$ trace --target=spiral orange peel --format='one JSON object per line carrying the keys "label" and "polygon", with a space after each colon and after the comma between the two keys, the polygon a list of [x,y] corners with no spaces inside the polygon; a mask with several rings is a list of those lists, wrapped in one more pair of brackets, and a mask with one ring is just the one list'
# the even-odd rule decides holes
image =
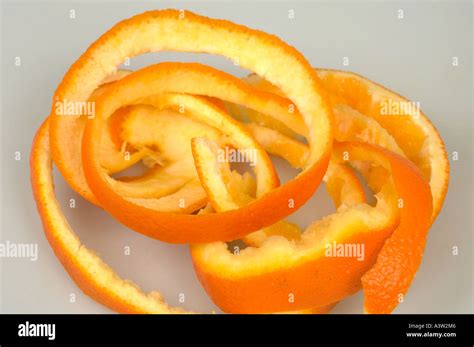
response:
{"label": "spiral orange peel", "polygon": [[[403,102],[407,100],[363,77],[349,72],[312,68],[301,53],[275,36],[223,20],[211,19],[186,11],[164,10],[146,12],[118,23],[88,48],[71,67],[55,92],[51,114],[39,129],[33,144],[30,162],[32,188],[46,236],[56,255],[72,278],[85,293],[107,307],[121,313],[187,313],[184,309],[169,306],[158,292],[145,293],[133,282],[121,279],[103,260],[82,244],[66,220],[55,196],[52,178],[52,162],[56,165],[71,188],[133,230],[165,242],[189,244],[194,266],[200,282],[211,298],[226,313],[327,313],[340,301],[360,289],[364,290],[364,310],[368,313],[391,313],[408,290],[421,262],[428,230],[441,209],[448,186],[449,165],[441,137],[425,115],[406,112],[397,117],[382,114],[381,104],[388,101]],[[143,53],[169,50],[217,54],[233,60],[254,73],[243,80],[208,66],[189,63],[160,63],[135,71],[115,70],[122,61]],[[336,212],[312,223],[305,231],[284,219],[305,204],[323,180],[336,208]],[[219,158],[222,153],[246,150],[253,152],[252,174],[234,171],[228,158]],[[302,172],[281,186],[269,154],[280,156]],[[96,111],[92,116],[83,113],[65,117],[56,106],[64,102],[93,103]],[[361,258],[329,254],[327,250],[338,245],[353,245],[363,248]],[[226,241],[242,240],[246,246],[235,254],[230,252]],[[371,206],[357,171],[375,195],[376,202]],[[134,176],[121,174],[138,164],[144,165],[145,172]]]}

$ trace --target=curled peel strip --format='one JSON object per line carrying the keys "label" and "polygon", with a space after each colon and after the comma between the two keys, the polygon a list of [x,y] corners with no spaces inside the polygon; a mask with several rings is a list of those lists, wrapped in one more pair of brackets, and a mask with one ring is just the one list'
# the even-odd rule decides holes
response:
{"label": "curled peel strip", "polygon": [[[164,302],[160,294],[156,292],[144,293],[134,283],[122,279],[98,256],[81,243],[78,237],[71,228],[63,214],[54,193],[51,168],[52,163],[48,133],[49,125],[47,120],[38,131],[33,144],[30,163],[32,187],[47,239],[50,243],[56,255],[70,275],[81,289],[88,295],[102,304],[118,312],[125,313],[186,313],[183,309],[171,307]],[[363,201],[365,197],[360,184],[355,176],[346,170],[341,175],[349,182],[345,190],[336,187],[343,182],[335,179],[334,186],[339,200],[356,201]],[[335,305],[331,304],[324,307],[302,311],[294,313],[325,313]]]}
{"label": "curled peel strip", "polygon": [[[307,168],[292,181],[276,189],[241,209],[207,216],[164,214],[123,200],[118,194],[113,199],[101,201],[101,205],[128,226],[137,214],[141,216],[132,227],[136,230],[164,241],[173,242],[206,242],[218,240],[231,240],[267,226],[290,214],[308,200],[321,181],[328,164],[332,143],[332,114],[326,102],[325,93],[311,67],[300,53],[274,36],[226,21],[210,19],[187,12],[183,20],[179,11],[168,10],[146,12],[117,24],[90,47],[70,69],[56,91],[54,100],[85,101],[107,75],[111,74],[125,58],[152,51],[173,50],[188,52],[203,52],[222,55],[232,59],[238,58],[241,66],[255,72],[279,87],[298,109],[309,131],[308,142],[310,149]],[[183,82],[178,68],[166,64],[149,67],[126,77],[112,86],[112,90],[108,95],[121,92],[121,100],[108,101],[100,97],[105,103],[97,102],[96,113],[109,115],[123,105],[151,95],[158,92],[186,92],[188,88],[199,87]],[[69,158],[80,155],[77,147],[72,145],[63,137],[76,120],[59,116],[53,106],[51,117],[50,134],[53,158],[60,171],[67,180],[73,176],[68,165]],[[112,197],[114,193],[103,184],[96,163],[89,162],[90,172],[87,183]],[[90,132],[96,134],[103,116],[97,116],[91,121]],[[196,232],[197,224],[210,230],[205,234]],[[100,148],[91,139],[89,148],[92,153]],[[289,208],[287,202],[290,198],[295,200],[295,208]],[[91,161],[95,159],[90,152],[81,158]],[[176,222],[181,232],[176,232]],[[285,66],[292,66],[291,73]],[[108,202],[115,202],[112,209]],[[143,83],[147,83],[147,87],[143,89]],[[106,199],[102,195],[96,199]],[[271,60],[262,58],[272,56]]]}
{"label": "curled peel strip", "polygon": [[[440,135],[428,118],[418,107],[414,107],[412,102],[392,91],[360,75],[351,72],[317,68],[315,70],[323,85],[329,92],[328,96],[333,107],[335,119],[335,139],[339,141],[359,141],[373,143],[388,149],[412,161],[420,170],[430,183],[433,199],[433,222],[441,210],[448,188],[450,167],[444,143]],[[249,119],[252,123],[276,130],[283,134],[304,134],[298,131],[290,132],[302,124],[302,119],[296,114],[292,121],[298,125],[289,129],[285,124],[255,110],[243,108],[228,104],[232,114],[239,119]],[[243,80],[260,90],[275,94],[284,97],[280,89],[256,75],[250,75]],[[260,129],[253,132],[254,136],[264,131]],[[272,146],[277,144],[272,140]]]}
{"label": "curled peel strip", "polygon": [[60,208],[59,204],[55,196],[51,169],[52,161],[49,140],[49,125],[48,120],[40,128],[33,143],[30,161],[32,188],[42,221],[45,234],[57,257],[72,278],[85,294],[90,296],[95,300],[117,312],[126,313],[185,313],[182,309],[168,306],[157,292],[143,293],[134,283],[122,279],[98,256],[81,243],[78,237],[70,227]]}
{"label": "curled peel strip", "polygon": [[[336,214],[328,216],[322,221],[313,223],[296,243],[283,238],[268,238],[257,248],[246,248],[237,255],[231,254],[223,243],[214,243],[192,246],[193,259],[199,279],[213,300],[226,312],[241,313],[252,313],[282,311],[327,305],[352,294],[360,288],[360,278],[375,264],[375,268],[364,275],[366,288],[366,309],[370,312],[389,312],[396,306],[398,294],[405,292],[418,267],[425,237],[431,222],[431,194],[427,183],[412,164],[391,152],[362,143],[339,145],[338,152],[332,157],[342,163],[342,150],[348,151],[350,159],[375,162],[390,173],[393,179],[387,179],[377,194],[377,205],[373,207],[363,203],[339,210]],[[341,244],[364,244],[365,259],[327,257],[325,246],[334,242]],[[407,253],[402,247],[416,247],[409,255],[413,264],[392,263],[391,254],[399,252],[398,259]],[[212,170],[207,170],[201,177],[202,184],[212,189],[211,183],[220,180],[218,172],[212,177]],[[212,164],[207,155],[201,163],[201,154],[206,151],[197,147],[195,151],[199,167]],[[391,276],[400,276],[405,282],[398,281],[394,286],[389,280]],[[384,291],[373,290],[374,281],[379,286],[385,284]],[[404,208],[399,210],[396,204],[399,198],[404,200]],[[388,249],[384,242],[393,239],[393,248]],[[408,235],[409,226],[417,225],[417,230]],[[385,296],[380,304],[375,304],[382,292]],[[392,267],[393,273],[387,276],[385,267]],[[289,293],[296,297],[295,301],[288,301]],[[370,186],[372,177],[368,175],[367,179]],[[205,147],[205,143],[199,142],[200,146]]]}
{"label": "curled peel strip", "polygon": [[[417,140],[415,146],[406,145],[406,138],[393,122],[382,120],[374,108],[375,103],[395,95],[359,76],[325,70],[314,71],[300,53],[274,36],[225,21],[210,19],[186,12],[167,10],[146,12],[117,24],[90,47],[70,69],[55,93],[54,101],[94,101],[96,106],[95,118],[64,117],[56,113],[55,104],[49,118],[38,131],[31,154],[31,175],[34,194],[48,240],[67,271],[85,293],[114,310],[127,313],[181,313],[186,311],[168,306],[158,293],[145,294],[133,283],[120,279],[99,257],[82,245],[62,214],[55,197],[51,175],[51,157],[72,188],[134,230],[160,240],[176,243],[190,243],[194,265],[200,281],[213,300],[226,312],[253,313],[326,313],[340,300],[363,287],[365,296],[365,311],[371,313],[389,313],[396,307],[399,295],[406,293],[420,263],[428,229],[441,207],[446,191],[449,169],[441,139],[424,115],[416,123],[404,118],[401,122]],[[210,67],[198,64],[162,63],[134,72],[113,72],[123,60],[145,52],[164,50],[213,53],[238,60],[240,65],[257,73],[243,81]],[[312,224],[303,234],[299,227],[282,219],[306,203],[324,177],[338,212]],[[217,151],[224,148],[246,148],[256,151],[258,160],[254,168],[256,181],[247,173],[242,176],[217,159]],[[282,187],[266,151],[283,158],[303,172]],[[325,245],[332,243],[365,245],[364,259],[330,257],[324,253]],[[144,176],[114,179],[110,176],[140,161],[150,168]],[[378,198],[375,206],[368,205],[361,183],[347,163],[360,172]],[[225,242],[241,238],[248,246],[237,255],[229,253]],[[189,203],[183,209],[175,202],[184,197]],[[238,120],[251,120],[247,125],[227,115],[227,107]],[[362,101],[356,102],[350,93],[353,88]],[[167,132],[183,132],[174,140]],[[131,157],[124,160],[123,153],[129,148]],[[297,141],[302,134],[308,144]]]}

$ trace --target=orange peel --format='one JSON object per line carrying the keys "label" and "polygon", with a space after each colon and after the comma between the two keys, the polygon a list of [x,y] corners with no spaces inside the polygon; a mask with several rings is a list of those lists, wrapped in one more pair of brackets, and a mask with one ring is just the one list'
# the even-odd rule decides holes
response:
{"label": "orange peel", "polygon": [[185,313],[186,311],[180,308],[175,308],[166,304],[158,292],[143,293],[135,283],[120,278],[102,259],[80,242],[80,240],[70,226],[62,212],[55,195],[52,174],[52,164],[51,149],[49,143],[49,118],[43,124],[38,131],[33,144],[30,159],[30,168],[32,188],[33,192],[41,218],[46,237],[58,258],[68,273],[82,291],[100,303],[118,312],[125,313]]}
{"label": "orange peel", "polygon": [[[258,248],[249,247],[233,256],[222,243],[201,244],[192,246],[192,254],[197,274],[203,286],[217,305],[227,312],[240,313],[251,313],[284,311],[329,305],[360,289],[362,275],[370,269],[375,262],[375,269],[385,262],[380,258],[379,251],[385,248],[384,241],[391,236],[403,234],[407,224],[417,219],[415,234],[425,235],[430,225],[431,211],[431,194],[428,185],[414,165],[389,151],[363,143],[348,143],[339,147],[354,152],[354,159],[373,160],[393,174],[379,191],[376,207],[372,207],[366,204],[360,204],[340,210],[334,215],[327,216],[323,221],[312,224],[297,243],[291,242],[284,238],[269,238]],[[365,260],[361,262],[350,258],[325,257],[324,246],[334,241],[340,244],[365,244]],[[385,310],[381,306],[373,310],[371,308],[375,299],[371,290],[373,284],[369,283],[364,289],[367,293],[365,306],[368,311],[374,313]],[[407,288],[391,288],[392,281],[386,273],[384,279],[387,284],[386,293]],[[397,199],[404,199],[405,204],[400,214],[400,224],[398,225]],[[406,277],[411,281],[418,266],[405,270],[411,274]],[[288,295],[293,295],[294,301],[288,301]],[[394,187],[390,184],[392,178]],[[420,212],[420,206],[425,207]],[[415,206],[419,209],[415,213]]]}
{"label": "orange peel", "polygon": [[[391,313],[408,289],[421,262],[428,230],[441,209],[448,186],[449,166],[444,145],[436,129],[421,111],[401,110],[396,118],[381,109],[387,103],[410,103],[406,99],[363,77],[349,72],[312,68],[301,53],[274,36],[223,20],[211,19],[187,11],[165,10],[146,12],[118,23],[88,48],[70,68],[55,92],[51,114],[38,131],[33,144],[30,161],[32,188],[46,236],[56,255],[72,278],[85,293],[113,310],[125,313],[187,313],[182,309],[169,306],[157,292],[144,293],[134,283],[122,279],[96,255],[81,243],[62,213],[55,195],[51,172],[53,162],[73,189],[133,230],[153,238],[172,243],[189,243],[194,266],[200,282],[213,300],[226,313],[327,313],[341,300],[362,288],[364,292],[364,311],[368,313]],[[254,73],[243,80],[202,64],[159,63],[134,72],[115,69],[124,60],[146,52],[171,51],[217,54],[233,60]],[[337,211],[314,222],[303,232],[299,226],[283,220],[309,200],[323,179]],[[251,165],[254,175],[233,171],[227,158],[218,158],[226,150],[249,150],[254,156]],[[278,155],[302,172],[281,186],[268,154]],[[57,106],[69,102],[94,104],[94,114],[77,113],[66,117]],[[340,256],[327,251],[341,245],[362,246],[362,254]],[[375,195],[376,203],[369,204],[362,184],[354,170],[359,172]],[[226,242],[242,240],[247,247],[232,255]],[[124,176],[124,171],[140,163],[147,169],[143,174]]]}
{"label": "orange peel", "polygon": [[[115,71],[117,65],[125,59],[145,52],[165,50],[176,50],[188,52],[203,52],[222,55],[231,59],[238,59],[241,66],[261,75],[283,90],[286,96],[297,106],[307,128],[311,130],[308,135],[310,150],[307,168],[291,182],[272,191],[251,204],[245,206],[240,212],[216,213],[213,217],[178,214],[165,218],[157,212],[132,203],[109,191],[107,195],[113,197],[107,201],[96,188],[96,193],[100,193],[101,205],[125,224],[144,234],[170,242],[201,242],[225,239],[231,240],[271,224],[293,212],[287,205],[279,203],[295,197],[295,210],[308,200],[321,181],[328,164],[332,143],[332,113],[326,102],[325,92],[307,61],[299,52],[274,36],[226,21],[206,18],[186,11],[183,19],[180,10],[149,11],[123,21],[116,25],[95,42],[68,71],[55,93],[54,100],[59,103],[64,100],[85,101],[104,78]],[[128,76],[112,85],[113,92],[128,90],[132,95],[121,94],[121,100],[115,99],[115,104],[101,96],[96,108],[98,115],[103,111],[115,111],[119,106],[126,105],[157,92],[188,92],[194,87],[200,95],[216,97],[222,85],[207,93],[204,89],[210,82],[193,84],[186,79],[180,79],[178,73],[174,75],[175,83],[172,90],[167,89],[167,83],[163,84],[167,74],[172,77],[172,65],[164,65],[163,70],[158,66],[147,68]],[[85,162],[95,160],[91,155],[96,149],[95,145],[88,147],[89,153],[83,156],[65,135],[77,121],[77,117],[63,117],[57,114],[54,106],[51,115],[50,134],[53,159],[66,180],[71,181],[70,157],[81,156]],[[90,169],[87,181],[99,188],[99,173]],[[195,222],[199,220],[212,229],[207,233],[197,234]],[[92,121],[91,131],[98,126],[101,116],[96,116]],[[163,71],[159,83],[149,76],[158,77],[157,71]],[[253,92],[247,95],[250,101],[258,97],[258,93]],[[262,55],[272,55],[272,60],[261,60]],[[136,88],[143,82],[150,83],[146,88]],[[137,82],[133,87],[127,85],[124,81]],[[293,67],[291,73],[285,68],[289,64]],[[101,185],[100,192],[105,192],[107,186]],[[113,201],[117,202],[113,208],[107,203]],[[177,233],[174,223],[180,220]],[[225,86],[237,86],[236,82]],[[269,105],[261,101],[262,106]],[[89,163],[92,168],[96,163]],[[234,44],[228,45],[230,39]]]}
{"label": "orange peel", "polygon": [[[357,134],[359,141],[376,143],[409,159],[418,167],[430,183],[433,197],[433,222],[440,212],[448,189],[450,168],[444,143],[438,131],[429,119],[416,104],[381,85],[353,72],[316,68],[317,74],[328,93],[335,115],[335,138],[339,141],[348,141],[340,136],[346,134]],[[294,132],[295,126],[291,129],[285,126],[285,122],[276,121],[272,118],[257,111],[236,106],[232,104],[226,104],[232,114],[243,120],[274,129],[286,135],[295,136],[298,132]],[[243,80],[260,90],[283,96],[282,92],[272,84],[256,75],[250,75]],[[297,113],[292,118],[294,123],[303,122]]]}
{"label": "orange peel", "polygon": [[[218,145],[206,138],[194,138],[192,142],[193,154],[200,179],[207,191],[210,202],[215,210],[222,211],[229,209],[236,209],[242,204],[248,203],[253,200],[252,193],[243,183],[243,178],[236,172],[230,170],[229,163],[215,160],[218,152]],[[344,165],[333,162],[329,167],[325,179],[328,190],[337,208],[343,208],[367,202],[363,186],[352,170]],[[296,225],[283,220],[273,225],[245,236],[243,240],[246,245],[257,247],[261,246],[267,238],[274,236],[283,237],[288,240],[298,241],[301,237],[301,229]],[[337,303],[331,303],[326,305],[315,308],[287,311],[284,313],[313,314],[328,313]]]}

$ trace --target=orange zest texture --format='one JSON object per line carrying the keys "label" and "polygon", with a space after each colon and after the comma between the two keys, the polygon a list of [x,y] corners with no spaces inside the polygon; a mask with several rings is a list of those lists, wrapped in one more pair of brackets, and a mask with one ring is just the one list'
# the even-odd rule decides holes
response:
{"label": "orange zest texture", "polygon": [[[425,114],[405,111],[394,117],[392,109],[384,110],[383,106],[410,101],[363,77],[349,72],[313,68],[301,53],[275,36],[223,20],[207,18],[187,11],[165,10],[145,12],[118,23],[93,43],[70,68],[55,92],[51,112],[39,130],[33,143],[30,162],[32,188],[46,236],[56,255],[71,277],[84,292],[103,305],[122,313],[186,313],[186,309],[170,307],[158,292],[144,293],[136,284],[122,279],[98,256],[81,242],[66,220],[55,196],[52,174],[53,162],[72,189],[132,230],[164,242],[189,244],[195,270],[201,284],[218,307],[227,313],[283,313],[316,314],[327,313],[340,301],[363,288],[364,294],[364,311],[368,313],[391,313],[406,293],[421,263],[428,231],[442,207],[449,181],[449,164],[441,137]],[[116,70],[124,60],[145,52],[176,51],[217,54],[237,62],[254,74],[241,79],[206,65],[194,63],[160,63],[135,71]],[[284,219],[306,204],[323,181],[337,211],[311,224],[305,229]],[[288,182],[280,183],[270,155],[282,158],[301,172]],[[93,115],[82,113],[65,116],[57,106],[67,102],[91,103],[95,106]],[[335,255],[330,248],[338,246],[355,246],[362,250],[358,257]],[[249,167],[236,171],[227,153],[244,155]],[[247,246],[236,253],[229,252],[228,241],[242,241]],[[143,168],[140,175],[124,175],[124,171],[139,165]]]}

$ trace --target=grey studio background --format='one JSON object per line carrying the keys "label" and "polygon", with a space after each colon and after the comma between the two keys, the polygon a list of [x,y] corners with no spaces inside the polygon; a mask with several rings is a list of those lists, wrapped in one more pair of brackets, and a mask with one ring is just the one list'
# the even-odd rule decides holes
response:
{"label": "grey studio background", "polygon": [[[1,1],[1,193],[0,198],[1,242],[38,243],[38,261],[22,258],[1,258],[0,313],[107,313],[111,311],[84,295],[69,277],[54,255],[44,236],[31,192],[29,177],[29,150],[36,130],[50,110],[52,95],[67,69],[91,43],[116,22],[146,10],[172,7],[190,9],[206,16],[223,18],[275,34],[301,51],[314,66],[350,70],[364,75],[421,104],[422,109],[431,119],[442,135],[451,159],[453,151],[458,153],[458,161],[451,160],[451,177],[449,191],[442,211],[430,232],[423,261],[411,288],[396,313],[473,313],[472,144],[473,125],[472,92],[472,3],[455,1],[439,2],[333,2],[257,1],[141,2],[129,1],[113,2]],[[159,290],[169,303],[204,312],[219,311],[207,296],[195,276],[187,246],[165,244],[129,230],[73,192],[56,172],[55,176],[58,198],[70,223],[84,244],[98,252],[121,277],[131,279],[146,291]],[[195,61],[202,62],[241,76],[246,73],[222,58],[196,54],[158,53],[132,59],[130,68],[135,69],[161,61]],[[306,226],[313,220],[333,211],[331,202],[322,186],[311,201],[289,219]],[[334,313],[361,313],[364,293],[360,292],[335,306]],[[294,175],[293,171],[277,160],[283,182]],[[76,209],[69,208],[70,198],[76,199]],[[21,65],[16,67],[15,58],[21,56]],[[185,303],[179,303],[180,294],[185,294]],[[130,255],[124,255],[124,247],[130,247]],[[290,9],[294,11],[294,20],[288,17]],[[349,65],[343,66],[344,57],[348,57]],[[75,18],[70,18],[70,10],[75,10]],[[453,255],[453,247],[458,247],[458,255]]]}

